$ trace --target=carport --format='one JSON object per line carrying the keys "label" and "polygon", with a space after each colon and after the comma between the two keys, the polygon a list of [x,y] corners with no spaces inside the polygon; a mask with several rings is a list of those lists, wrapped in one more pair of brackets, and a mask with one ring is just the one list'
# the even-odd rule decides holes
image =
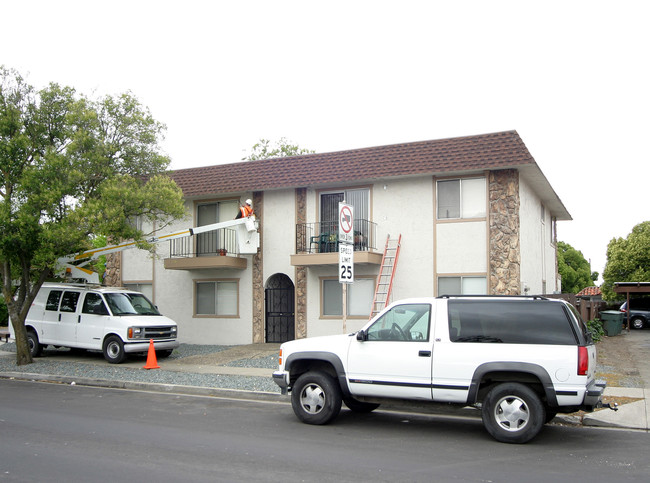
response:
{"label": "carport", "polygon": [[[650,282],[615,282],[613,289],[615,293],[626,294],[627,306],[629,309],[630,305],[630,294],[641,295],[650,295]],[[626,328],[629,332],[630,328],[630,311],[628,310],[627,315]]]}

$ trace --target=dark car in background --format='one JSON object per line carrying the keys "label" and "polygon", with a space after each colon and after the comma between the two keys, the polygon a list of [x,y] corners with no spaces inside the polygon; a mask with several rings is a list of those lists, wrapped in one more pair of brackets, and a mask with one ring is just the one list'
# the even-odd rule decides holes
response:
{"label": "dark car in background", "polygon": [[[641,329],[650,327],[650,298],[640,298],[638,299],[630,299],[630,306],[629,313],[630,327],[636,329]],[[628,315],[628,303],[626,302],[621,305],[620,309],[625,315],[625,323],[627,323]]]}

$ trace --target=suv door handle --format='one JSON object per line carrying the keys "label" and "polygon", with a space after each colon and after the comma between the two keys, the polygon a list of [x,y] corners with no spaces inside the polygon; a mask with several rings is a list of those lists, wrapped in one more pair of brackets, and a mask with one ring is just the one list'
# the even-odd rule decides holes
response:
{"label": "suv door handle", "polygon": [[431,357],[431,351],[427,350],[420,350],[418,355],[420,356],[418,357]]}

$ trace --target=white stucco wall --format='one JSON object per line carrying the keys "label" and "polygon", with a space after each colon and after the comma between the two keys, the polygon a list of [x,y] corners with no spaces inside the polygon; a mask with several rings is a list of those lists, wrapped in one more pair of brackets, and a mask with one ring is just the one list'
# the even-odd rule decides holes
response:
{"label": "white stucco wall", "polygon": [[[391,300],[398,300],[402,298],[433,295],[433,181],[430,176],[412,179],[393,180],[389,182],[373,184],[371,188],[371,220],[377,224],[377,233],[374,250],[379,253],[383,253],[388,233],[393,239],[402,234],[402,245],[395,275]],[[307,333],[308,337],[341,333],[343,329],[343,318],[321,318],[321,277],[332,277],[338,279],[338,272],[336,264],[331,266],[310,266],[307,271]],[[318,204],[318,191],[308,189],[307,202],[308,222],[317,221],[316,208]],[[379,271],[379,265],[364,265],[355,263],[355,278],[365,275],[376,276]],[[346,322],[347,332],[356,331],[367,323],[368,318],[348,318]],[[413,193],[417,193],[418,204],[413,205]]]}
{"label": "white stucco wall", "polygon": [[468,221],[455,223],[438,223],[436,231],[436,251],[437,271],[438,275],[487,272],[487,225],[485,221]]}
{"label": "white stucco wall", "polygon": [[263,262],[263,280],[265,285],[269,278],[277,273],[284,273],[295,283],[295,269],[291,264],[290,256],[295,253],[295,232],[296,219],[295,190],[272,191],[264,193],[263,232],[263,241],[262,246],[264,251]]}
{"label": "white stucco wall", "polygon": [[551,242],[551,215],[546,208],[544,224],[541,219],[541,200],[527,183],[520,176],[520,223],[521,267],[521,283],[529,288],[529,294],[544,294],[544,288],[543,281],[546,280],[546,293],[551,293],[556,290],[555,284],[556,256],[555,247]]}

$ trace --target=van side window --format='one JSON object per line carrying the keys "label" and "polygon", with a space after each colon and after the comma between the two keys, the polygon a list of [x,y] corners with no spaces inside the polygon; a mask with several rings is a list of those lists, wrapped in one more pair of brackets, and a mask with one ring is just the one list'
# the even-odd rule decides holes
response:
{"label": "van side window", "polygon": [[63,295],[61,303],[60,312],[75,312],[80,293],[81,292],[76,292],[66,291]]}
{"label": "van side window", "polygon": [[109,313],[102,299],[101,295],[94,293],[87,293],[85,297],[84,302],[82,308],[82,313],[86,314],[103,315],[108,315]]}
{"label": "van side window", "polygon": [[59,303],[61,297],[62,291],[58,290],[52,290],[49,294],[47,299],[46,306],[46,310],[53,311],[58,311]]}

